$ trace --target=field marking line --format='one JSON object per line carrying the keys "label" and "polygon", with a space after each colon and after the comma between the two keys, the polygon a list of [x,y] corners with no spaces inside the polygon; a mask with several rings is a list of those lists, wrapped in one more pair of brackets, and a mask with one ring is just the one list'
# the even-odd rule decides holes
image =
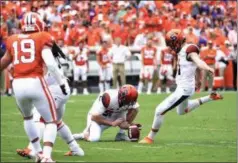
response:
{"label": "field marking line", "polygon": [[22,115],[19,113],[12,113],[4,114],[6,113],[1,113],[1,115],[6,116],[18,115]]}
{"label": "field marking line", "polygon": [[214,148],[221,147],[233,148],[236,149],[236,146],[226,145],[228,146],[220,145],[210,144],[206,144],[192,143],[169,143],[165,145],[168,146],[175,146],[179,145],[192,146],[199,146],[210,147]]}
{"label": "field marking line", "polygon": [[153,148],[158,149],[168,146],[176,146],[180,145],[191,146],[197,146],[210,147],[214,148],[223,147],[232,148],[236,149],[236,146],[227,145],[227,146],[222,145],[208,144],[191,143],[189,143],[189,142],[187,143],[172,143],[162,144],[161,146],[157,147],[142,145],[135,145],[132,147],[141,148]]}
{"label": "field marking line", "polygon": [[157,147],[149,146],[138,145],[134,145],[133,147],[140,148],[153,148],[157,149],[162,148],[161,146]]}
{"label": "field marking line", "polygon": [[19,135],[18,136],[10,135],[1,135],[1,137],[5,137],[16,138],[27,138],[27,136],[23,136]]}
{"label": "field marking line", "polygon": [[211,128],[207,128],[193,127],[188,127],[184,126],[186,127],[180,127],[178,128],[185,129],[189,129],[198,130],[202,130],[215,131],[225,131],[225,132],[229,131],[229,132],[233,130],[221,129]]}
{"label": "field marking line", "polygon": [[115,148],[109,148],[97,147],[93,147],[93,149],[106,150],[118,150],[116,151],[120,150],[124,150],[123,149]]}

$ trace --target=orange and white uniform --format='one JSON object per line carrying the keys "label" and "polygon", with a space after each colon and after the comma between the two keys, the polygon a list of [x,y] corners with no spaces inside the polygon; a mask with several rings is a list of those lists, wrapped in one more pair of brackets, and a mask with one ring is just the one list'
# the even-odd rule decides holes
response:
{"label": "orange and white uniform", "polygon": [[152,79],[155,67],[156,59],[157,50],[156,48],[152,46],[153,47],[148,47],[146,46],[142,48],[141,53],[142,59],[141,57],[142,61],[142,65],[143,63],[140,73],[140,79],[146,79],[144,78],[151,79]]}
{"label": "orange and white uniform", "polygon": [[74,64],[74,81],[79,81],[79,77],[81,76],[82,81],[86,81],[87,79],[88,63],[88,57],[89,49],[86,47],[85,47],[81,49],[77,48],[77,49],[75,53],[76,57],[75,55]]}
{"label": "orange and white uniform", "polygon": [[167,48],[161,51],[161,58],[160,63],[161,61],[161,66],[159,72],[159,78],[160,80],[164,80],[166,78],[170,80],[171,80],[175,79],[173,77],[173,66],[174,56],[171,51]]}
{"label": "orange and white uniform", "polygon": [[103,48],[96,54],[98,55],[99,69],[99,75],[100,81],[105,81],[103,80],[110,81],[112,77],[112,67],[110,55],[108,53],[109,49],[105,49]]}
{"label": "orange and white uniform", "polygon": [[[46,122],[56,121],[56,106],[49,89],[43,76],[43,69],[46,64],[47,68],[53,71],[58,72],[57,65],[51,52],[51,48],[53,44],[53,40],[49,33],[45,32],[36,32],[38,33],[26,34],[19,34],[10,36],[7,40],[7,53],[11,55],[13,59],[12,61],[13,67],[13,77],[14,79],[12,84],[17,103],[24,117],[28,117],[32,116],[32,112],[33,106],[35,106]],[[63,84],[60,78],[62,76],[56,76],[60,84]]]}

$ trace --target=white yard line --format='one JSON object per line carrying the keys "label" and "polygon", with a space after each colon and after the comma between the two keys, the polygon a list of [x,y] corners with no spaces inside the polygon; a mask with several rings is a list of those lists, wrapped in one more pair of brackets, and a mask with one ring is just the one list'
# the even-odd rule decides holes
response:
{"label": "white yard line", "polygon": [[20,116],[22,115],[19,113],[12,113],[4,114],[6,113],[1,113],[1,116],[6,116],[19,115],[17,116],[21,115]]}
{"label": "white yard line", "polygon": [[1,135],[1,137],[5,137],[14,138],[27,138],[27,136],[15,135]]}
{"label": "white yard line", "polygon": [[123,149],[115,148],[105,148],[97,147],[93,147],[93,149],[104,150],[118,150],[116,151],[120,150],[124,150]]}
{"label": "white yard line", "polygon": [[132,147],[141,148],[150,148],[159,149],[164,147],[161,146],[153,146],[139,145],[135,145]]}
{"label": "white yard line", "polygon": [[187,129],[198,130],[203,130],[214,131],[218,131],[229,132],[233,130],[222,129],[212,128],[207,128],[193,127],[188,127],[184,126],[186,127],[179,127],[179,128],[187,130]]}
{"label": "white yard line", "polygon": [[141,148],[151,148],[158,149],[162,148],[166,146],[180,146],[178,145],[182,146],[180,145],[189,146],[195,146],[193,147],[199,146],[206,147],[217,148],[219,147],[224,148],[224,147],[228,148],[232,148],[236,149],[236,146],[229,145],[219,144],[205,144],[195,143],[191,143],[187,142],[189,143],[172,143],[162,144],[161,147],[158,143],[158,146],[154,146],[142,145],[135,145],[132,147]]}
{"label": "white yard line", "polygon": [[226,145],[226,146],[223,144],[224,145],[220,144],[221,145],[213,144],[206,144],[192,143],[169,143],[165,145],[168,146],[175,146],[179,145],[192,146],[198,146],[209,147],[216,148],[218,147],[225,148],[223,147],[232,148],[236,149],[236,146]]}

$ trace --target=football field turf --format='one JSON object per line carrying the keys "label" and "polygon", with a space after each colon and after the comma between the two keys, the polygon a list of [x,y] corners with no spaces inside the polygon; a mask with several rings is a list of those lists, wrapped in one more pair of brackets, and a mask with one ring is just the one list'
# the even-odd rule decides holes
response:
{"label": "football field turf", "polygon": [[[62,155],[68,151],[68,147],[61,138],[58,137],[54,148],[53,159],[60,162],[90,162],[94,161],[103,162],[108,162],[119,161],[126,162],[130,161],[139,162],[151,161],[155,162],[179,161],[184,162],[186,161],[193,162],[197,161],[202,162],[216,162],[214,161],[232,162],[236,162],[236,93],[230,92],[224,92],[224,101],[212,102],[203,105],[194,111],[186,115],[178,116],[175,109],[167,113],[165,120],[160,132],[157,136],[153,145],[143,145],[131,142],[113,142],[115,136],[119,128],[110,128],[103,133],[102,142],[93,143],[81,141],[78,142],[85,151],[85,157],[68,157]],[[33,161],[16,155],[16,149],[26,147],[28,140],[23,128],[23,120],[16,106],[14,98],[10,97],[1,97],[1,162],[29,162]],[[96,94],[87,96],[77,96],[71,97],[68,103],[64,119],[71,129],[73,133],[82,131],[86,124],[86,119],[87,113],[96,97]],[[141,138],[147,135],[151,127],[152,122],[156,105],[162,101],[168,95],[139,95],[140,111],[135,121],[141,123],[143,126],[141,133]],[[204,92],[200,94],[196,94],[193,98],[205,95]]]}

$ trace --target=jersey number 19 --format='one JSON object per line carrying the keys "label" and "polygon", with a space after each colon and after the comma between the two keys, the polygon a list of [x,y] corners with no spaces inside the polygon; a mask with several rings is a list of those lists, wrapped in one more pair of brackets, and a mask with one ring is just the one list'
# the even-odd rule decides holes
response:
{"label": "jersey number 19", "polygon": [[[31,39],[25,39],[23,40],[19,41],[21,42],[16,41],[13,43],[14,53],[14,62],[13,64],[15,65],[21,63],[32,63],[35,59],[35,44],[33,40]],[[18,43],[20,43],[20,52],[24,53],[24,55],[21,55],[19,58]]]}

